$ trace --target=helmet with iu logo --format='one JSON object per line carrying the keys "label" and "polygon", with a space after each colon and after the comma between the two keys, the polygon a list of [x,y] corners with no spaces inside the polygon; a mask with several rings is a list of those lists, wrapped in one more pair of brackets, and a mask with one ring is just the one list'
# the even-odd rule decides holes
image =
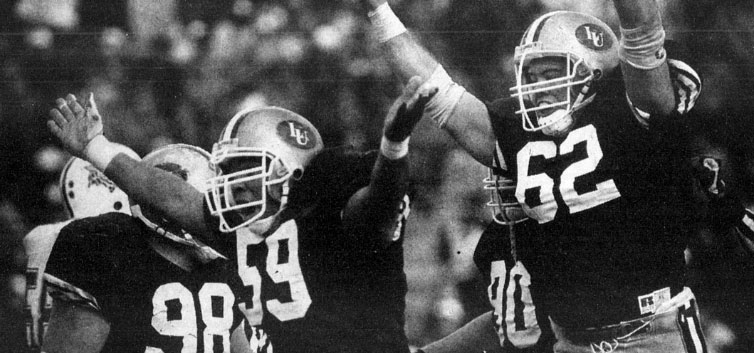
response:
{"label": "helmet with iu logo", "polygon": [[[66,164],[61,174],[59,184],[63,199],[70,217],[76,219],[95,216],[110,212],[120,212],[130,215],[128,196],[100,171],[88,162],[73,156]],[[141,159],[136,152],[123,145],[115,144],[120,151],[135,159]]]}
{"label": "helmet with iu logo", "polygon": [[[594,99],[595,92],[593,83],[616,69],[619,64],[618,41],[613,31],[603,22],[595,17],[585,14],[567,11],[556,11],[545,14],[534,21],[525,32],[519,46],[516,47],[514,58],[516,83],[511,89],[513,97],[518,99],[520,108],[516,113],[522,115],[523,128],[527,131],[542,131],[549,135],[561,135],[571,130],[574,121],[572,113],[583,107]],[[534,82],[527,81],[528,68],[532,60],[546,57],[562,58],[565,66],[565,76]],[[562,101],[537,104],[532,95],[566,89],[566,94]]]}
{"label": "helmet with iu logo", "polygon": [[[220,176],[210,179],[207,195],[207,203],[212,214],[219,217],[221,232],[231,232],[256,222],[262,222],[262,218],[267,210],[268,197],[272,197],[280,204],[279,209],[283,209],[287,200],[288,181],[292,178],[299,179],[303,174],[305,167],[324,148],[321,138],[315,127],[307,120],[294,112],[278,107],[265,107],[240,111],[234,116],[226,126],[219,141],[213,146],[211,162],[221,171]],[[255,189],[242,198],[234,193],[241,185],[254,185]],[[248,163],[252,167],[236,169],[230,167],[236,163]],[[280,188],[282,192],[272,192],[272,188]],[[266,216],[265,220],[275,218]]]}

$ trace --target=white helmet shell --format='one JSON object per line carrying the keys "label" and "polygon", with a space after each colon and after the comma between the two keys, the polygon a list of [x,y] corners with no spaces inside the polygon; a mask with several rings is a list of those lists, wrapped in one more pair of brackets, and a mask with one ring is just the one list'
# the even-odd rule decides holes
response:
{"label": "white helmet shell", "polygon": [[[63,199],[69,216],[75,219],[91,217],[110,212],[120,212],[130,215],[128,196],[100,171],[88,162],[73,156],[66,164],[61,174],[59,184]],[[137,153],[126,146],[115,144],[122,152],[135,159],[140,159]]]}

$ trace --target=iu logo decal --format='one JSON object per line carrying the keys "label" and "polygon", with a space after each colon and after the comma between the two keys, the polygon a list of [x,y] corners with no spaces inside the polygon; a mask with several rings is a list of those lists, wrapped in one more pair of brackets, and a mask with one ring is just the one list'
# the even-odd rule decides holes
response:
{"label": "iu logo decal", "polygon": [[280,136],[291,145],[304,149],[311,149],[316,145],[315,134],[307,127],[295,121],[290,120],[284,121],[278,124],[277,131]]}
{"label": "iu logo decal", "polygon": [[586,24],[578,27],[575,34],[579,42],[586,47],[593,50],[600,51],[607,50],[611,48],[613,44],[610,36],[606,34],[604,29],[600,26],[595,24]]}

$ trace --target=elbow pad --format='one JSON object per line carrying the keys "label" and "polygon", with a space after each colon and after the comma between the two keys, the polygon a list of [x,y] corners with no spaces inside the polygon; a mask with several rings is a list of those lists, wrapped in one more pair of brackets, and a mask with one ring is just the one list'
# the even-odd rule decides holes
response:
{"label": "elbow pad", "polygon": [[441,65],[438,65],[427,82],[432,85],[438,87],[438,92],[427,104],[425,108],[425,114],[431,118],[440,128],[443,128],[449,119],[462,96],[466,91],[463,87],[454,82]]}
{"label": "elbow pad", "polygon": [[659,15],[653,22],[637,28],[630,29],[620,28],[621,35],[619,52],[621,60],[640,70],[650,70],[658,67],[666,61],[666,53],[664,47],[665,33]]}

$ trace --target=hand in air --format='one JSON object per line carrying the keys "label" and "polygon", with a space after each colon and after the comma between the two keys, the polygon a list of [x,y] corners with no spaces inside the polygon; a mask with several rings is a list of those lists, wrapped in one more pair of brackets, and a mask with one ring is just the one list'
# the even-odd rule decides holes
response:
{"label": "hand in air", "polygon": [[68,94],[65,99],[61,98],[56,99],[55,103],[56,107],[49,112],[50,119],[47,121],[47,125],[50,130],[60,141],[68,152],[77,157],[84,158],[84,153],[89,142],[97,136],[103,133],[103,124],[102,119],[99,113],[92,93],[90,93],[85,106],[81,105],[73,94]]}
{"label": "hand in air", "polygon": [[414,128],[421,118],[423,114],[425,106],[438,91],[438,87],[425,84],[422,85],[420,76],[413,76],[404,89],[403,93],[393,104],[388,113],[385,121],[384,136],[389,140],[393,142],[400,142],[409,137]]}

